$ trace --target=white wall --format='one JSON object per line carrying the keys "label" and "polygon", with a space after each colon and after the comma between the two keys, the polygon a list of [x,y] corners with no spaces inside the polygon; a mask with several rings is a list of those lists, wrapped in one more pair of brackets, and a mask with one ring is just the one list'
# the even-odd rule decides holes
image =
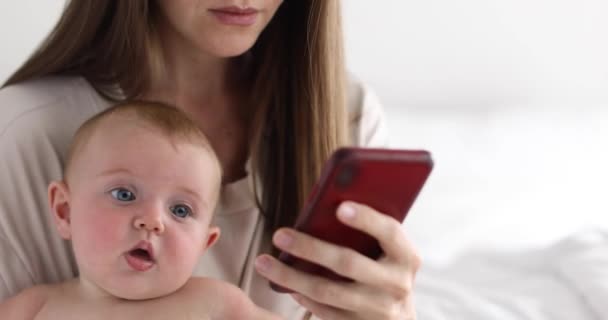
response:
{"label": "white wall", "polygon": [[354,72],[374,86],[385,103],[390,106],[410,107],[427,106],[486,108],[535,99],[558,98],[587,98],[608,97],[608,0],[392,0],[344,0],[344,4],[349,65]]}
{"label": "white wall", "polygon": [[65,2],[64,0],[20,0],[16,1],[0,1],[0,36],[2,52],[0,60],[0,83],[3,83],[18,66],[26,60],[26,59],[48,33],[57,20]]}

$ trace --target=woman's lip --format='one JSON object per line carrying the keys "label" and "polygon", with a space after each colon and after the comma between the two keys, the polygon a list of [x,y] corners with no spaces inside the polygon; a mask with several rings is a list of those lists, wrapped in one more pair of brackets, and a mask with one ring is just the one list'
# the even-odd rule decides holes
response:
{"label": "woman's lip", "polygon": [[225,8],[211,9],[209,10],[221,23],[229,25],[244,26],[248,26],[253,24],[256,22],[258,14],[258,10],[252,8],[226,7]]}
{"label": "woman's lip", "polygon": [[251,14],[256,13],[259,11],[257,9],[249,7],[228,6],[228,7],[215,8],[211,9],[210,10],[210,11],[221,12],[237,14]]}

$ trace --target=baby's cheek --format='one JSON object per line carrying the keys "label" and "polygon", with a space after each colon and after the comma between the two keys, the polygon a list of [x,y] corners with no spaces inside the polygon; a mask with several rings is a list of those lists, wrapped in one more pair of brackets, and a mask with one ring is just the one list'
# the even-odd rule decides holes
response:
{"label": "baby's cheek", "polygon": [[126,250],[126,248],[121,248],[120,241],[123,237],[121,234],[125,228],[124,224],[126,223],[125,218],[120,215],[109,212],[89,212],[82,220],[80,224],[73,226],[78,229],[73,231],[80,233],[80,242],[82,242],[84,249],[91,250],[100,256],[106,252],[112,252],[118,250]]}
{"label": "baby's cheek", "polygon": [[185,235],[184,233],[174,233],[172,237],[168,237],[165,239],[169,240],[167,244],[168,246],[166,251],[168,255],[169,261],[181,261],[181,263],[175,265],[182,273],[190,274],[201,257],[200,252],[201,252],[199,244],[197,243],[201,241],[195,237]]}

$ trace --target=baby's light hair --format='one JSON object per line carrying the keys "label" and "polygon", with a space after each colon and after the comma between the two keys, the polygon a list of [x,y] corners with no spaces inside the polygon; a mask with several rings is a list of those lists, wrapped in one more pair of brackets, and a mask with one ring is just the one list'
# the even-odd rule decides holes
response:
{"label": "baby's light hair", "polygon": [[102,124],[108,121],[115,117],[120,117],[120,119],[133,119],[133,125],[146,125],[171,139],[172,144],[187,143],[200,146],[209,152],[218,170],[220,179],[222,175],[221,165],[207,138],[195,122],[178,109],[165,103],[134,100],[120,103],[109,108],[94,116],[83,123],[76,132],[69,149],[64,169],[64,180],[67,180],[76,157],[82,151],[96,131],[102,128]]}

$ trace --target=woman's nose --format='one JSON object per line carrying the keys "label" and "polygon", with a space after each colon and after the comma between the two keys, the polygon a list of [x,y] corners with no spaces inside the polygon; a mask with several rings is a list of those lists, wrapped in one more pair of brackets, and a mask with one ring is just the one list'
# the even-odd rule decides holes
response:
{"label": "woman's nose", "polygon": [[145,214],[137,217],[134,221],[134,228],[138,230],[145,230],[159,234],[162,234],[164,231],[164,225],[162,221],[161,215],[157,214]]}

